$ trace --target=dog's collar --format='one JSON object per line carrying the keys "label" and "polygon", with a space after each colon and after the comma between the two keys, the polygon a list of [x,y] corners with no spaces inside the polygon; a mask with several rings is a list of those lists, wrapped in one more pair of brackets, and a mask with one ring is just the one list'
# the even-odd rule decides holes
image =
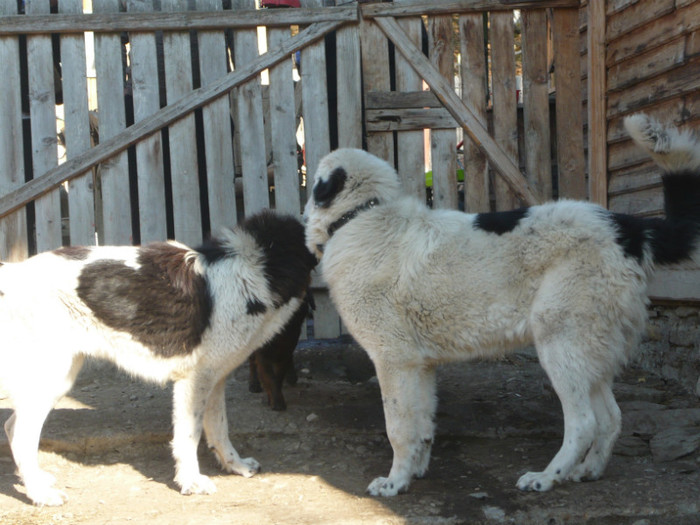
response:
{"label": "dog's collar", "polygon": [[368,201],[347,212],[329,226],[327,230],[329,237],[332,237],[334,233],[348,222],[354,218],[361,212],[373,208],[379,204],[380,202],[378,198],[373,198]]}

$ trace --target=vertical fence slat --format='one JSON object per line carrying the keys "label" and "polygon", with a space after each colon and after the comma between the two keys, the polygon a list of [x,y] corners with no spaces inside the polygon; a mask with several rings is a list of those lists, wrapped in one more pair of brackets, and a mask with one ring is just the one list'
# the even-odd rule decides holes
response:
{"label": "vertical fence slat", "polygon": [[[168,127],[173,209],[174,238],[189,245],[199,244],[202,240],[202,231],[195,121],[194,113],[190,113]],[[171,105],[191,92],[193,88],[190,37],[188,32],[170,31],[164,32],[163,41],[167,103]],[[186,11],[188,2],[184,0],[162,0],[162,11]]]}
{"label": "vertical fence slat", "polygon": [[[140,243],[165,240],[167,235],[164,168],[162,144],[162,137],[160,133],[156,133],[136,143],[136,154],[139,209]],[[134,123],[144,120],[160,109],[159,86],[157,66],[156,41],[153,33],[130,32],[129,36],[130,46],[130,60],[134,113]],[[152,10],[152,0],[128,0],[127,8],[129,12],[143,12]]]}
{"label": "vertical fence slat", "polygon": [[[236,108],[236,123],[238,130],[237,136],[240,143],[244,206],[246,217],[269,206],[269,190],[267,172],[267,160],[265,148],[265,140],[262,99],[260,80],[256,77],[239,88],[234,90],[232,95],[235,100]],[[234,32],[234,59],[235,67],[239,68],[248,63],[258,56],[257,33],[255,29],[239,29]],[[233,0],[233,9],[254,9],[254,0]]]}
{"label": "vertical fence slat", "polygon": [[[458,204],[458,197],[456,181],[456,129],[432,129],[431,134],[431,158],[433,201],[433,208],[441,208],[456,209]],[[452,17],[448,15],[431,17],[429,22],[430,34],[430,59],[450,85],[454,87],[454,51],[452,45],[453,32]]]}
{"label": "vertical fence slat", "polygon": [[329,106],[327,89],[325,43],[323,39],[318,42],[306,47],[301,50],[301,73],[302,107],[304,123],[305,151],[307,174],[307,184],[311,187],[316,170],[321,158],[327,154],[330,150]]}
{"label": "vertical fence slat", "polygon": [[[482,125],[487,129],[487,68],[485,52],[484,18],[482,13],[463,15],[459,17],[461,62],[460,69],[462,92],[462,99]],[[475,144],[465,136],[464,142],[465,210],[474,213],[490,211],[490,205],[488,175],[488,164],[485,156]]]}
{"label": "vertical fence slat", "polygon": [[[90,126],[88,106],[85,45],[84,35],[60,35],[64,110],[64,132],[67,158],[72,158],[90,148]],[[95,245],[95,221],[94,178],[93,169],[79,176],[71,180],[68,187],[69,227],[71,245]],[[59,4],[59,12],[69,14],[82,14],[82,0],[62,0]]]}
{"label": "vertical fence slat", "polygon": [[[514,31],[513,12],[491,12],[490,17],[491,27],[489,40],[491,44],[492,62],[492,81],[493,103],[494,137],[496,141],[517,165],[518,161],[518,148],[517,104],[515,84]],[[518,206],[518,200],[510,190],[504,180],[497,176],[495,182],[496,210],[508,210]]]}
{"label": "vertical fence slat", "polygon": [[[95,37],[95,63],[97,78],[97,87],[99,130],[100,140],[105,141],[123,131],[126,126],[124,99],[124,74],[122,60],[121,38],[119,34],[97,33]],[[103,163],[98,167],[101,186],[102,218],[103,230],[100,244],[123,245],[132,243],[131,212],[129,178],[127,153],[123,152]],[[119,11],[120,0],[103,0],[93,3],[94,13],[114,13]]]}
{"label": "vertical fence slat", "polygon": [[581,90],[581,69],[578,9],[554,9],[553,25],[554,60],[555,68],[557,149],[558,181],[559,197],[578,199],[586,199],[585,164],[583,134],[583,112]]}
{"label": "vertical fence slat", "polygon": [[[236,221],[236,201],[234,181],[233,147],[231,129],[229,97],[221,97],[202,108],[202,114],[207,175],[207,189],[211,232],[215,234],[225,227],[232,227]],[[218,31],[198,31],[198,37],[201,86],[204,86],[226,75],[227,71],[227,52],[224,32]],[[197,0],[196,5],[197,9],[203,11],[223,10],[221,0]]]}
{"label": "vertical fence slat", "polygon": [[524,143],[527,179],[536,196],[543,202],[552,198],[551,145],[549,106],[547,39],[547,16],[544,10],[527,10],[522,13],[523,99],[524,125]]}
{"label": "vertical fence slat", "polygon": [[[398,172],[406,191],[418,197],[423,203],[426,199],[425,166],[424,130],[397,131]],[[401,54],[396,53],[396,89],[401,92],[422,91],[422,80],[409,63]],[[420,48],[422,44],[422,34],[423,22],[421,18],[401,18],[398,22],[412,42]]]}
{"label": "vertical fence slat", "polygon": [[589,0],[587,10],[587,45],[588,119],[588,154],[589,196],[590,200],[606,208],[608,203],[607,142],[606,97],[606,46],[605,37],[607,20],[604,3]]}
{"label": "vertical fence slat", "polygon": [[[23,125],[22,121],[19,37],[15,36],[0,37],[0,62],[4,67],[3,94],[0,98],[0,166],[0,196],[18,188],[24,184],[25,172],[23,154]],[[12,262],[26,259],[28,252],[27,225],[25,208],[22,208],[0,220],[0,260]],[[15,2],[0,2],[0,15],[16,15],[17,11]]]}
{"label": "vertical fence slat", "polygon": [[[388,44],[387,38],[373,20],[360,19],[360,32],[363,81],[365,98],[370,91],[382,92],[390,91],[389,59]],[[394,156],[393,137],[391,132],[375,132],[367,135],[367,150],[377,156],[386,160],[393,165]]]}
{"label": "vertical fence slat", "polygon": [[[56,114],[54,84],[54,72],[51,36],[37,35],[27,37],[27,45],[32,151],[33,179],[38,177],[58,164],[57,153]],[[60,190],[56,189],[35,200],[36,242],[37,251],[41,252],[59,247],[62,243],[60,198]],[[30,2],[26,4],[26,14],[49,14],[49,1],[45,2]]]}
{"label": "vertical fence slat", "polygon": [[[291,58],[281,62],[270,69],[270,122],[275,194],[275,206],[278,211],[299,216],[301,212],[300,183],[297,163],[296,122],[294,92],[294,82],[292,74],[292,65]],[[291,33],[289,28],[278,29],[272,28],[268,30],[269,48],[275,48],[290,37]]]}
{"label": "vertical fence slat", "polygon": [[337,91],[338,139],[338,147],[345,147],[362,148],[362,83],[360,37],[357,25],[345,25],[336,32],[336,49],[337,83],[340,87]]}

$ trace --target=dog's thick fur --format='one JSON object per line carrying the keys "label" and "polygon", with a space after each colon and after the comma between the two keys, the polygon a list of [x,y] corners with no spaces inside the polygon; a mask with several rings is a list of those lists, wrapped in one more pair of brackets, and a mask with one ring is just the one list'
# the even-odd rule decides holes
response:
{"label": "dog's thick fur", "polygon": [[13,403],[14,412],[4,424],[14,459],[30,500],[39,505],[61,505],[67,496],[54,486],[53,477],[39,468],[37,451],[42,424],[57,400],[69,390],[87,356],[107,359],[135,376],[163,384],[173,380],[173,453],[176,464],[175,480],[183,494],[215,492],[215,484],[200,472],[196,453],[202,430],[223,469],[248,477],[259,471],[259,463],[252,458],[241,459],[229,440],[224,391],[227,374],[278,332],[302,305],[315,259],[305,246],[303,226],[296,219],[267,212],[252,217],[222,237],[195,250],[173,242],[154,243],[138,247],[68,247],[38,255],[20,263],[0,266],[0,318],[3,340],[0,350],[0,382]]}
{"label": "dog's thick fur", "polygon": [[621,414],[610,388],[615,374],[630,355],[646,322],[646,283],[655,265],[697,259],[700,231],[700,146],[690,135],[666,128],[640,114],[627,119],[628,132],[662,165],[667,219],[644,219],[616,214],[586,202],[562,201],[501,213],[465,214],[457,211],[431,210],[418,200],[403,194],[396,172],[385,162],[361,150],[336,150],[321,160],[305,212],[307,246],[321,258],[322,272],[345,325],[373,360],[381,389],[387,432],[394,454],[389,476],[375,479],[367,489],[371,495],[391,496],[407,489],[412,478],[426,474],[434,432],[436,404],[435,365],[449,361],[499,355],[518,346],[534,343],[541,363],[561,401],[565,421],[562,447],[543,472],[528,472],[517,481],[519,489],[545,491],[561,480],[597,479],[602,474],[620,430]]}

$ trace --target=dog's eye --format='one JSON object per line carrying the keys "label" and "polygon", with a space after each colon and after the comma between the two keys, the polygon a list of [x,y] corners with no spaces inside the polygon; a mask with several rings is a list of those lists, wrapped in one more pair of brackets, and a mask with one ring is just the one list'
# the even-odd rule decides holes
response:
{"label": "dog's eye", "polygon": [[316,248],[320,253],[324,253],[324,245],[320,244],[318,244],[317,243]]}

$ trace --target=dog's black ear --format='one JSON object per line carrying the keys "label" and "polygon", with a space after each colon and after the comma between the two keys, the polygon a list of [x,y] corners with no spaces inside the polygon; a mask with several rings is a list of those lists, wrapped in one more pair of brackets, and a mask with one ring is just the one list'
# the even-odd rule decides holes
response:
{"label": "dog's black ear", "polygon": [[329,207],[335,197],[343,190],[347,177],[346,171],[342,167],[338,167],[330,173],[327,180],[319,180],[317,184],[314,186],[313,193],[314,200],[317,206],[324,208]]}

